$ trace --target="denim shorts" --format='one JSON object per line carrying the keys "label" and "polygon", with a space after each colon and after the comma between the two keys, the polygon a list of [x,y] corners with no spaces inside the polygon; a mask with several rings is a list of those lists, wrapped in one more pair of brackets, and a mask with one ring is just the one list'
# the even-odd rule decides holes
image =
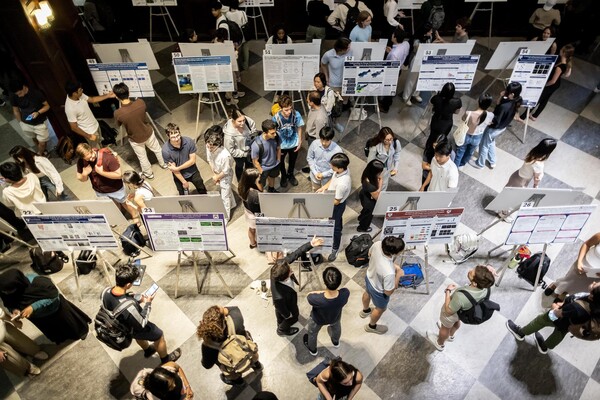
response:
{"label": "denim shorts", "polygon": [[369,294],[374,305],[378,308],[382,309],[386,309],[388,305],[390,297],[384,293],[379,292],[373,288],[367,276],[365,276],[366,288],[367,293]]}

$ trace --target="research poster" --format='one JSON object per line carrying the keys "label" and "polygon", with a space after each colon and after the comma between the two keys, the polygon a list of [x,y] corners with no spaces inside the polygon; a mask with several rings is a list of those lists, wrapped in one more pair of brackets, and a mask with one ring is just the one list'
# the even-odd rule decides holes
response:
{"label": "research poster", "polygon": [[150,242],[154,251],[228,251],[228,247],[224,216],[222,213],[211,214],[205,213],[147,213],[142,214]]}
{"label": "research poster", "polygon": [[401,65],[400,61],[345,61],[344,64],[342,90],[342,95],[347,96],[395,96]]}
{"label": "research poster", "polygon": [[455,208],[424,210],[398,211],[399,207],[389,207],[385,215],[381,239],[387,236],[400,236],[409,245],[442,244],[450,243],[460,222],[464,208]]}
{"label": "research poster", "polygon": [[556,207],[522,208],[517,212],[505,243],[507,245],[541,244],[560,243],[572,243],[576,241],[585,225],[588,222],[591,215],[596,209],[598,205],[583,205],[579,206],[562,206]]}
{"label": "research poster", "polygon": [[240,0],[240,7],[244,8],[245,7],[274,7],[275,0],[244,0],[242,3]]}
{"label": "research poster", "polygon": [[235,90],[234,85],[232,68],[230,56],[222,56],[186,57],[174,57],[173,62],[177,86],[180,94],[193,93],[224,92],[230,92]]}
{"label": "research poster", "polygon": [[133,7],[134,6],[177,6],[177,0],[132,0]]}
{"label": "research poster", "polygon": [[113,85],[123,82],[129,87],[131,97],[155,97],[155,94],[147,64],[145,63],[99,63],[89,62],[88,66],[97,89],[98,93],[102,95],[112,91]]}
{"label": "research poster", "polygon": [[417,91],[440,91],[446,82],[452,82],[458,92],[465,92],[471,90],[476,71],[479,60],[479,55],[456,56],[450,55],[448,56],[427,56],[423,58],[418,78],[417,87]]}
{"label": "research poster", "polygon": [[104,215],[85,214],[87,215],[24,215],[23,218],[32,234],[43,251],[60,251],[118,249],[119,246]]}
{"label": "research poster", "polygon": [[523,106],[532,108],[536,106],[540,96],[549,78],[551,72],[558,56],[554,55],[523,55],[519,56],[513,70],[510,80],[512,82],[519,82],[522,86],[522,90],[521,95],[523,99]]}
{"label": "research poster", "polygon": [[264,91],[279,91],[283,90],[296,91],[307,91],[314,90],[313,78],[319,72],[320,60],[319,55],[277,55],[269,54],[266,49],[263,53],[263,69]]}
{"label": "research poster", "polygon": [[332,249],[333,239],[334,221],[327,219],[302,219],[282,218],[260,217],[256,217],[257,240],[258,248],[260,252],[271,251],[281,251],[288,252],[293,251],[312,239],[315,235],[324,239],[324,245],[310,251],[313,253],[330,254]]}

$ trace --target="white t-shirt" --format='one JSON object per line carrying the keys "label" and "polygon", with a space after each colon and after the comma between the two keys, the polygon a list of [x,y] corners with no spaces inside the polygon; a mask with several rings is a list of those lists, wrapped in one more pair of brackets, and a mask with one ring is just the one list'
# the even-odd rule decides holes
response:
{"label": "white t-shirt", "polygon": [[88,100],[89,96],[82,94],[79,100],[75,101],[67,97],[65,104],[65,112],[69,122],[77,123],[77,126],[85,132],[89,134],[94,134],[98,131],[99,125],[98,121],[95,118],[89,106]]}
{"label": "white t-shirt", "polygon": [[440,191],[444,192],[452,189],[457,190],[459,174],[457,166],[450,158],[444,165],[440,165],[434,157],[431,163],[431,169],[432,177],[427,191]]}
{"label": "white t-shirt", "polygon": [[529,180],[533,179],[534,174],[539,174],[540,179],[543,177],[544,163],[543,161],[535,161],[533,162],[525,162],[519,170],[519,176],[524,179]]}
{"label": "white t-shirt", "polygon": [[20,187],[12,186],[6,187],[3,191],[3,201],[8,206],[13,206],[19,215],[24,211],[29,211],[35,214],[40,214],[40,211],[32,204],[35,202],[46,202],[46,199],[41,189],[39,178],[34,173],[29,173],[25,175],[26,180]]}
{"label": "white t-shirt", "polygon": [[152,188],[149,184],[145,182],[141,187],[135,189],[135,195],[138,196],[138,195],[142,196],[143,200],[146,201],[153,199],[154,195]]}
{"label": "white t-shirt", "polygon": [[232,178],[233,172],[233,166],[234,162],[233,158],[227,150],[222,147],[220,147],[213,152],[210,152],[207,148],[207,159],[213,172],[216,174],[224,173],[224,180]]}
{"label": "white t-shirt", "polygon": [[347,170],[342,173],[334,173],[330,182],[331,182],[328,188],[328,192],[335,191],[335,199],[340,201],[341,204],[346,201],[349,196],[351,192],[351,180],[349,170]]}
{"label": "white t-shirt", "polygon": [[392,258],[388,257],[382,253],[382,241],[376,241],[370,249],[369,264],[367,271],[367,277],[372,287],[377,291],[381,293],[385,291],[394,290],[395,286],[395,269]]}

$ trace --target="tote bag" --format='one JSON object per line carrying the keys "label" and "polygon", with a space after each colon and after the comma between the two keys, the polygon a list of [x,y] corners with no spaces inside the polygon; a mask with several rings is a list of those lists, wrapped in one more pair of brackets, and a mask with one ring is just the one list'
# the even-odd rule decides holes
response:
{"label": "tote bag", "polygon": [[469,129],[467,122],[469,120],[470,116],[470,112],[467,112],[467,116],[465,120],[466,121],[461,121],[461,122],[456,129],[453,134],[454,141],[457,146],[461,146],[464,144],[467,133]]}

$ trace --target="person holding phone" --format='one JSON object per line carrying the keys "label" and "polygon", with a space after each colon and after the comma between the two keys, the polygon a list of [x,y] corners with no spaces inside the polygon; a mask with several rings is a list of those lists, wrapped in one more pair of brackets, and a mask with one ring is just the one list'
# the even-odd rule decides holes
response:
{"label": "person holding phone", "polygon": [[[177,348],[172,352],[168,354],[166,341],[162,330],[156,325],[149,321],[152,302],[158,289],[158,285],[155,282],[150,289],[137,298],[133,294],[126,292],[132,287],[134,282],[139,277],[139,269],[134,265],[128,264],[124,264],[117,267],[115,277],[116,285],[110,290],[105,291],[102,298],[103,306],[108,310],[113,310],[119,306],[123,301],[129,301],[130,305],[118,316],[118,320],[132,330],[132,335],[136,342],[144,350],[144,357],[148,358],[157,352],[163,365],[168,362],[175,362],[181,355],[181,349]],[[150,340],[154,344],[149,344]]]}
{"label": "person holding phone", "polygon": [[10,102],[12,106],[13,114],[19,123],[23,133],[33,141],[37,148],[37,154],[43,156],[47,156],[46,146],[49,139],[49,131],[46,123],[47,117],[46,115],[50,108],[45,96],[38,90],[30,88],[20,80],[11,81],[9,86],[10,94]]}

